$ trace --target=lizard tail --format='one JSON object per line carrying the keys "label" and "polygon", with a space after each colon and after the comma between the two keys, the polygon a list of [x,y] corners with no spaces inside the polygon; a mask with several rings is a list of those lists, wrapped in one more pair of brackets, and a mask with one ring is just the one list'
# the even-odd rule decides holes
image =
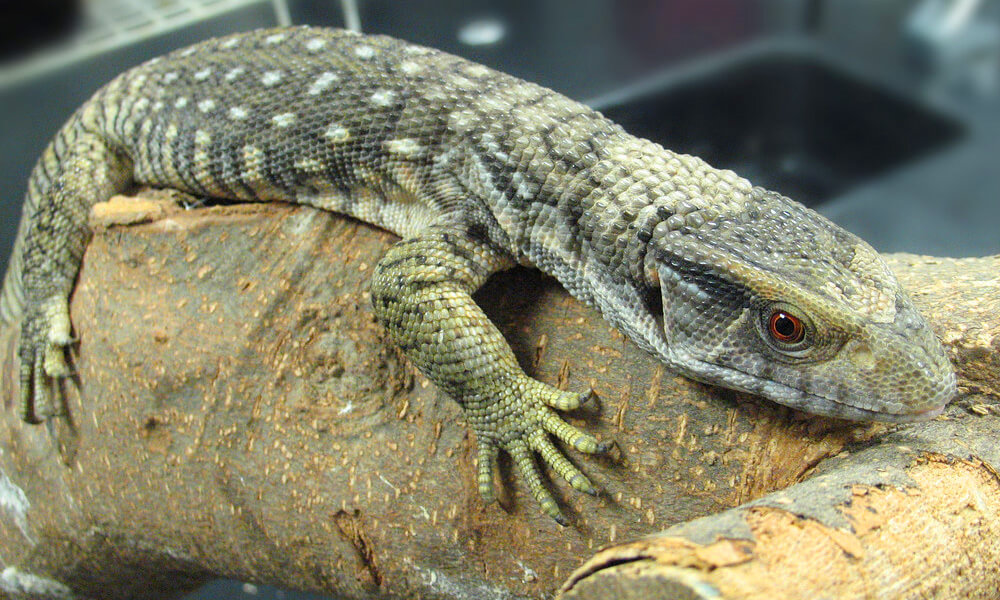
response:
{"label": "lizard tail", "polygon": [[[11,324],[19,321],[23,315],[26,304],[24,290],[22,283],[22,275],[24,271],[24,247],[30,212],[36,203],[32,201],[33,195],[29,193],[23,206],[18,230],[7,266],[0,295],[0,323]],[[32,180],[36,179],[35,172],[40,170],[37,166],[33,173]]]}

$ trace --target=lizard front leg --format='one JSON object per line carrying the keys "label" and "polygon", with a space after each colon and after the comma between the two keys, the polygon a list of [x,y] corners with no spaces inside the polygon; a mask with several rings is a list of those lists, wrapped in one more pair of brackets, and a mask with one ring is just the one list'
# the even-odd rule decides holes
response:
{"label": "lizard front leg", "polygon": [[435,227],[416,237],[398,242],[377,265],[372,281],[372,297],[375,313],[392,338],[423,373],[461,405],[477,437],[478,452],[477,481],[480,494],[487,503],[493,502],[493,471],[499,449],[509,452],[516,468],[545,513],[564,526],[567,522],[541,479],[532,452],[536,452],[576,489],[591,494],[597,493],[588,478],[570,463],[549,437],[550,433],[583,453],[605,452],[610,445],[566,423],[552,409],[575,409],[587,395],[562,391],[528,377],[520,368],[513,353],[501,334],[470,296],[491,274],[515,265],[509,254],[466,236],[461,230]]}

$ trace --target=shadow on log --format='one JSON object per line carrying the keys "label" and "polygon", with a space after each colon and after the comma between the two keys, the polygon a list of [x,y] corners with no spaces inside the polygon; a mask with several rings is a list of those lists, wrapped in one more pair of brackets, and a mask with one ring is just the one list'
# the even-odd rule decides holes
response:
{"label": "shadow on log", "polygon": [[371,270],[394,237],[354,221],[306,208],[277,205],[236,205],[184,211],[152,192],[138,200],[115,199],[94,209],[92,241],[72,301],[79,385],[66,386],[71,418],[32,428],[16,418],[16,331],[4,331],[0,452],[0,597],[27,594],[52,597],[153,598],[169,596],[219,576],[356,598],[547,598],[561,590],[564,598],[790,598],[815,596],[992,597],[1000,585],[1000,501],[997,400],[1000,392],[1000,258],[957,260],[898,255],[891,264],[948,346],[959,369],[963,396],[937,421],[905,427],[849,423],[799,414],[749,396],[705,386],[672,375],[548,278],[522,268],[493,278],[476,298],[506,335],[529,374],[569,390],[596,389],[600,403],[571,413],[568,420],[620,445],[610,457],[569,456],[604,490],[597,499],[576,493],[557,477],[548,482],[573,524],[564,529],[542,514],[501,460],[499,505],[483,506],[476,490],[473,441],[459,408],[412,368],[375,323],[366,291]]}

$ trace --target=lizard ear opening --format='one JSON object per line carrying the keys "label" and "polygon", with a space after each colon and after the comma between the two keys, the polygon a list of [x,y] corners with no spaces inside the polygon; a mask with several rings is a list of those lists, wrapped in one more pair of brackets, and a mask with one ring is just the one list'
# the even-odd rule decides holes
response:
{"label": "lizard ear opening", "polygon": [[664,311],[664,292],[661,277],[658,269],[652,269],[647,273],[646,280],[646,286],[643,292],[643,303],[649,314],[655,320],[658,332],[667,335],[667,332],[665,328],[666,322]]}
{"label": "lizard ear opening", "polygon": [[663,305],[662,292],[659,287],[645,289],[643,302],[650,315],[655,319],[662,330],[663,320]]}

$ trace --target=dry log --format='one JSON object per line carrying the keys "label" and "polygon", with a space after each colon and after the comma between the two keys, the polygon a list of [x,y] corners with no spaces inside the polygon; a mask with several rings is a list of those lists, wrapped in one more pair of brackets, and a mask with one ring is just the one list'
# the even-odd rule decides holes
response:
{"label": "dry log", "polygon": [[[997,491],[995,451],[979,437],[998,431],[995,405],[1000,392],[998,258],[958,261],[909,256],[893,258],[895,267],[952,351],[966,395],[939,421],[902,429],[807,417],[749,396],[712,388],[672,375],[543,275],[521,268],[494,278],[476,297],[501,328],[530,374],[569,389],[595,388],[601,401],[571,414],[570,421],[618,442],[620,451],[607,458],[571,457],[604,491],[597,499],[576,493],[556,478],[550,482],[573,525],[564,529],[542,515],[502,460],[500,505],[482,506],[475,488],[473,441],[456,404],[441,395],[390,345],[370,314],[367,277],[393,237],[351,220],[305,208],[276,205],[222,206],[185,211],[152,195],[98,205],[92,221],[96,232],[71,303],[78,340],[76,385],[67,385],[70,418],[41,428],[23,425],[16,416],[16,331],[3,331],[0,435],[0,596],[158,598],[191,588],[210,577],[222,576],[355,598],[549,598],[565,583],[565,597],[588,598],[602,585],[659,594],[694,580],[743,598],[739,585],[796,577],[792,560],[814,552],[839,556],[845,575],[861,573],[869,591],[894,584],[889,572],[922,577],[922,588],[902,588],[914,598],[930,586],[962,581],[946,590],[998,589],[1000,576],[979,567],[997,564]],[[813,590],[830,589],[813,565]],[[885,523],[905,524],[894,538]]]}

